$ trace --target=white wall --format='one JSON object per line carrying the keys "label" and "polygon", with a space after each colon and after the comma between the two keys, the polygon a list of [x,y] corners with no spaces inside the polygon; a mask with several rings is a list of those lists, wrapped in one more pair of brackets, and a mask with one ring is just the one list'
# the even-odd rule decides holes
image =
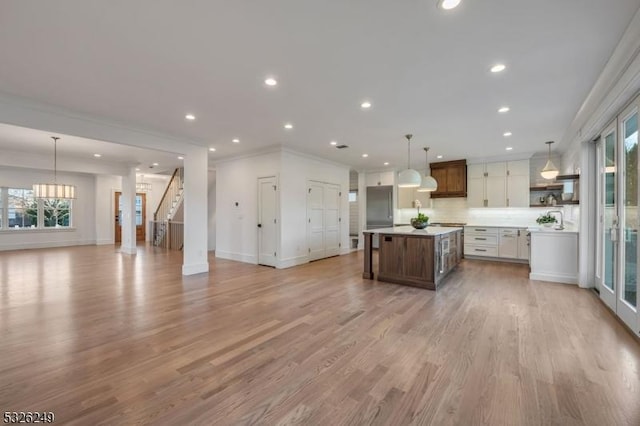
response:
{"label": "white wall", "polygon": [[[72,229],[49,229],[9,230],[0,232],[0,250],[7,250],[64,246],[94,244],[96,240],[95,215],[95,177],[91,175],[70,173],[58,173],[57,180],[61,183],[76,185],[76,198],[73,202],[72,217]],[[30,189],[34,183],[52,181],[52,172],[20,168],[0,167],[0,186],[7,187]]]}
{"label": "white wall", "polygon": [[277,267],[282,268],[308,262],[306,197],[308,180],[339,184],[342,192],[341,213],[342,218],[341,237],[342,253],[349,253],[348,220],[349,214],[348,205],[349,167],[287,150],[277,150],[273,152],[225,161],[216,164],[215,216],[216,228],[215,232],[216,240],[215,246],[217,257],[253,263],[257,263],[258,239],[257,223],[258,219],[258,178],[273,176],[278,177],[280,204],[279,232],[280,240],[277,245]]}
{"label": "white wall", "polygon": [[348,202],[349,180],[349,167],[291,152],[284,150],[282,158],[282,169],[280,183],[281,222],[283,225],[281,231],[281,255],[279,261],[283,267],[304,263],[308,261],[307,224],[307,210],[306,206],[307,194],[307,184],[309,180],[340,185],[341,191],[341,254],[349,253],[349,207]]}
{"label": "white wall", "polygon": [[260,177],[279,176],[282,161],[281,151],[268,153],[225,161],[216,164],[216,189],[215,194],[216,218],[215,247],[217,257],[257,264],[258,236],[257,226],[258,220],[258,194],[257,179]]}
{"label": "white wall", "polygon": [[210,169],[208,177],[208,250],[211,251],[216,249],[216,172],[211,170]]}

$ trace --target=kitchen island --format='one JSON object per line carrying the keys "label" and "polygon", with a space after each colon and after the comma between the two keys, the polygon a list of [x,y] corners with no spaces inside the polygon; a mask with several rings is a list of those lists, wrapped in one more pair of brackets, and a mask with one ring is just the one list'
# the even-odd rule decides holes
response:
{"label": "kitchen island", "polygon": [[374,279],[372,255],[372,240],[375,233],[379,236],[378,271],[378,280],[436,290],[448,273],[458,265],[462,256],[462,227],[428,227],[422,230],[417,230],[410,226],[400,226],[402,227],[385,228],[364,231],[364,266],[363,279]]}

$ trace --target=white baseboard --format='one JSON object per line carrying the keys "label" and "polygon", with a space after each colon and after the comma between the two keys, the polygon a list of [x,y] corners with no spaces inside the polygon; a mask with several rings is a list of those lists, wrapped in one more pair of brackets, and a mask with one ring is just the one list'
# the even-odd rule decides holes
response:
{"label": "white baseboard", "polygon": [[90,245],[94,245],[96,240],[72,240],[70,241],[54,241],[18,243],[4,244],[0,245],[0,251],[20,250],[27,249],[36,249],[47,248],[66,247],[75,246]]}
{"label": "white baseboard", "polygon": [[529,279],[534,280],[554,282],[560,283],[571,284],[578,284],[578,277],[573,275],[558,274],[540,273],[529,273]]}
{"label": "white baseboard", "polygon": [[217,250],[215,252],[215,256],[218,258],[237,261],[246,263],[257,264],[257,258],[255,255],[251,255],[240,253],[236,253]]}
{"label": "white baseboard", "polygon": [[305,264],[309,262],[308,257],[309,256],[304,255],[302,256],[292,257],[290,258],[279,260],[276,265],[277,270],[278,269],[284,269]]}
{"label": "white baseboard", "polygon": [[187,265],[183,265],[182,268],[182,275],[192,275],[204,273],[208,273],[209,271],[209,264],[210,263],[206,262],[204,263]]}
{"label": "white baseboard", "polygon": [[115,244],[114,240],[112,239],[99,239],[101,240],[96,240],[95,244],[98,245],[111,245]]}

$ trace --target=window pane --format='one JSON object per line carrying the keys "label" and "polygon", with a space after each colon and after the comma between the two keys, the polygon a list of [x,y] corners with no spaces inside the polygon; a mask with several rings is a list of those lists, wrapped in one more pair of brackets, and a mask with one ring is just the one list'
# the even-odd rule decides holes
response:
{"label": "window pane", "polygon": [[69,226],[70,210],[70,203],[68,200],[50,199],[45,199],[43,202],[44,226],[47,227],[60,227]]}
{"label": "window pane", "polygon": [[135,199],[136,219],[136,226],[139,226],[143,224],[142,209],[142,196],[138,195],[137,194]]}
{"label": "window pane", "polygon": [[10,228],[36,227],[38,220],[38,212],[37,203],[33,196],[33,191],[31,190],[10,188],[8,190],[8,224]]}
{"label": "window pane", "polygon": [[349,193],[349,202],[356,202],[357,200],[357,193],[356,191],[352,191],[350,192]]}

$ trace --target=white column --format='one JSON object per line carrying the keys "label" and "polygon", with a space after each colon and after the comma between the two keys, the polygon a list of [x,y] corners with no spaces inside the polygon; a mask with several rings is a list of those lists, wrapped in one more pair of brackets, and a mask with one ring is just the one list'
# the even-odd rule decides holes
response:
{"label": "white column", "polygon": [[192,147],[188,148],[184,160],[184,233],[183,264],[182,271],[183,275],[190,275],[209,272],[208,255],[208,200],[208,151],[206,147]]}
{"label": "white column", "polygon": [[122,227],[121,242],[121,252],[131,254],[136,254],[136,236],[135,213],[136,181],[136,174],[135,167],[129,169],[129,172],[122,178],[122,193],[121,197],[122,205],[122,212],[121,223]]}

